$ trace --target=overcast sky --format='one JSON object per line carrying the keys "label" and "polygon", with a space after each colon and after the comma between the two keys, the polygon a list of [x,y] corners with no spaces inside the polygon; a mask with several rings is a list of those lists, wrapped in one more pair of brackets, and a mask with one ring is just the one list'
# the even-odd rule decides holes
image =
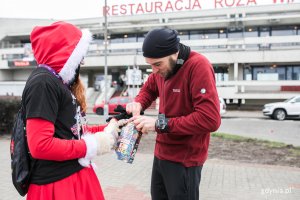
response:
{"label": "overcast sky", "polygon": [[102,13],[101,10],[105,0],[1,0],[0,7],[0,18],[27,18],[58,19],[72,19],[81,18],[96,17],[100,17]]}

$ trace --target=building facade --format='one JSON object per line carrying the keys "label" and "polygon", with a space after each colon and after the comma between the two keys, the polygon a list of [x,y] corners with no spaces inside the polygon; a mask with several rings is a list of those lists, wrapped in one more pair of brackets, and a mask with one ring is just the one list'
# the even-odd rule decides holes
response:
{"label": "building facade", "polygon": [[[228,104],[247,105],[260,105],[267,102],[285,99],[300,93],[300,0],[217,0],[211,1],[191,0],[187,1],[177,0],[161,1],[155,0],[140,0],[124,3],[103,5],[103,13],[107,15],[107,49],[106,53],[108,74],[112,75],[112,80],[119,81],[119,77],[130,67],[134,66],[142,70],[143,76],[151,73],[150,67],[145,63],[141,49],[145,34],[151,29],[161,27],[169,27],[177,30],[182,43],[189,45],[191,49],[205,55],[213,64],[219,96],[223,97]],[[29,36],[33,26],[50,24],[53,20],[13,19],[0,19],[0,95],[9,94],[20,95],[24,82],[36,65],[32,55]],[[85,64],[82,68],[83,78],[88,86],[92,87],[97,75],[104,75],[105,63],[105,22],[104,17],[97,18],[66,20],[82,28],[87,28],[91,30],[94,36],[94,40],[85,59]]]}

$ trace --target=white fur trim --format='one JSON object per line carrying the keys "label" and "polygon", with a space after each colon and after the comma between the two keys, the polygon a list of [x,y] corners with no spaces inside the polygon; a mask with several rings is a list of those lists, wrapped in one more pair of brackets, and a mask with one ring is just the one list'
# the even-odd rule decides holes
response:
{"label": "white fur trim", "polygon": [[111,151],[114,146],[116,142],[116,138],[111,134],[109,134],[105,132],[98,132],[94,134],[96,135],[95,136],[97,141],[98,146],[97,151],[97,155],[101,155],[106,153],[111,152]]}
{"label": "white fur trim", "polygon": [[82,158],[78,159],[79,164],[84,167],[90,167],[91,163],[92,165],[91,160],[88,159],[84,157],[85,158]]}
{"label": "white fur trim", "polygon": [[85,141],[87,149],[85,157],[83,158],[78,159],[78,162],[84,167],[89,167],[91,163],[91,160],[97,155],[97,151],[98,145],[95,136],[91,134],[84,134],[82,137],[83,140]]}
{"label": "white fur trim", "polygon": [[118,137],[119,127],[118,123],[115,119],[111,119],[113,120],[110,120],[109,124],[104,128],[104,131],[105,133],[113,135],[113,137],[117,138]]}
{"label": "white fur trim", "polygon": [[60,72],[59,73],[59,74],[62,78],[64,82],[68,84],[75,76],[76,70],[81,61],[87,53],[89,45],[92,40],[92,36],[91,32],[87,29],[84,29],[80,31],[82,31],[82,35],[78,43],[70,56]]}

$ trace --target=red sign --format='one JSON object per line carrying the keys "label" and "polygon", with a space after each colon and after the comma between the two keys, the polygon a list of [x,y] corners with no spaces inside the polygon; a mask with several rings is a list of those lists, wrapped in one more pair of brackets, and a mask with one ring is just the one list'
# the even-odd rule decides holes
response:
{"label": "red sign", "polygon": [[33,67],[37,66],[36,61],[27,61],[19,60],[15,60],[13,61],[8,61],[8,66],[11,67],[29,67],[29,66]]}
{"label": "red sign", "polygon": [[29,61],[14,61],[14,65],[17,66],[29,66],[30,65]]}

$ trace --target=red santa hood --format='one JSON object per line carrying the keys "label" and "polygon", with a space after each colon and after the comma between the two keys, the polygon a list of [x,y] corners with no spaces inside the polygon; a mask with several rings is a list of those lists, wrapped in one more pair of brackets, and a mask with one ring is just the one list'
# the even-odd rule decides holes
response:
{"label": "red santa hood", "polygon": [[49,26],[41,26],[35,27],[31,33],[30,38],[32,45],[32,49],[36,60],[38,64],[44,64],[49,66],[55,70],[62,78],[64,82],[68,84],[75,76],[76,72],[75,72],[87,52],[89,44],[92,40],[92,36],[89,30],[86,29],[82,30],[71,24],[64,22],[59,21],[54,23]]}

